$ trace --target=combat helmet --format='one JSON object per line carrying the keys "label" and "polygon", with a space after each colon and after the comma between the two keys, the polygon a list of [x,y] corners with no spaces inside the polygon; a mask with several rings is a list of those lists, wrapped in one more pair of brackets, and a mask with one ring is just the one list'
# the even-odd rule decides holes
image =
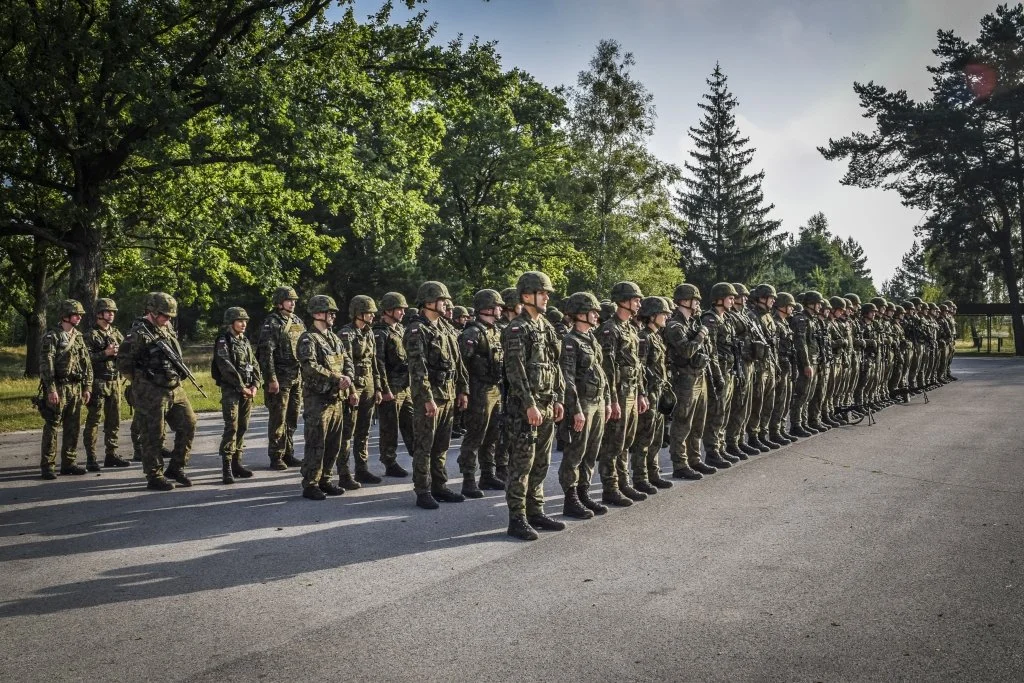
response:
{"label": "combat helmet", "polygon": [[566,314],[573,316],[586,313],[592,311],[600,312],[601,305],[593,294],[589,292],[576,292],[567,299],[564,305]]}
{"label": "combat helmet", "polygon": [[177,301],[170,295],[163,292],[150,292],[146,297],[144,307],[146,311],[171,317],[177,317]]}
{"label": "combat helmet", "polygon": [[848,293],[843,296],[852,302],[856,307],[860,307],[862,303],[858,294],[852,293]]}
{"label": "combat helmet", "polygon": [[272,296],[272,303],[277,306],[288,300],[298,300],[299,298],[294,288],[287,286],[278,286],[275,290]]}
{"label": "combat helmet", "polygon": [[659,296],[649,296],[642,299],[638,315],[642,318],[652,318],[659,314],[669,314],[671,311],[664,298]]}
{"label": "combat helmet", "polygon": [[109,311],[117,313],[118,309],[114,300],[110,298],[100,298],[96,300],[95,314],[98,314]]}
{"label": "combat helmet", "polygon": [[846,308],[846,304],[845,300],[841,297],[837,296],[832,296],[829,300],[829,305],[833,310],[844,309]]}
{"label": "combat helmet", "polygon": [[445,284],[437,281],[424,281],[417,290],[417,305],[421,307],[427,303],[445,299],[450,301],[451,297]]}
{"label": "combat helmet", "polygon": [[785,292],[778,292],[776,297],[775,308],[782,308],[796,305],[795,299],[791,293]]}
{"label": "combat helmet", "polygon": [[384,311],[389,311],[400,308],[403,309],[408,308],[408,303],[404,295],[398,292],[388,292],[382,296],[380,304],[380,309]]}
{"label": "combat helmet", "polygon": [[608,300],[602,300],[600,303],[599,317],[602,322],[609,320],[615,315],[616,307],[612,301]]}
{"label": "combat helmet", "polygon": [[716,302],[729,296],[737,296],[737,292],[733,284],[726,282],[721,282],[714,285],[711,290],[711,299]]}
{"label": "combat helmet", "polygon": [[554,324],[558,323],[562,321],[563,315],[561,311],[557,308],[552,306],[548,306],[545,315],[547,319],[550,323]]}
{"label": "combat helmet", "polygon": [[918,296],[910,297],[910,301],[919,309],[924,305],[923,299]]}
{"label": "combat helmet", "polygon": [[776,288],[772,285],[767,283],[763,283],[756,286],[750,295],[755,299],[772,298],[777,298],[778,294]]}
{"label": "combat helmet", "polygon": [[333,312],[337,313],[339,310],[333,298],[327,295],[315,295],[308,301],[307,309],[310,314]]}
{"label": "combat helmet", "polygon": [[516,296],[517,300],[524,294],[531,294],[542,291],[548,292],[549,294],[554,292],[554,287],[548,275],[540,271],[527,271],[522,274],[517,281],[516,290]]}
{"label": "combat helmet", "polygon": [[684,283],[677,286],[674,291],[673,298],[675,302],[695,299],[700,300],[701,298],[700,291],[695,285],[688,283]]}
{"label": "combat helmet", "polygon": [[230,307],[225,310],[223,317],[223,324],[228,326],[232,325],[235,321],[240,320],[248,321],[250,318],[246,310],[241,307]]}
{"label": "combat helmet", "polygon": [[506,304],[502,295],[494,289],[482,289],[477,291],[473,298],[473,306],[478,312],[483,310],[490,309],[497,307],[504,307]]}
{"label": "combat helmet", "polygon": [[874,304],[878,310],[884,309],[886,306],[886,301],[883,297],[878,296],[871,298],[870,303]]}
{"label": "combat helmet", "polygon": [[866,314],[870,312],[877,312],[877,308],[874,303],[868,302],[861,305],[861,313]]}
{"label": "combat helmet", "polygon": [[825,302],[822,294],[815,290],[808,290],[803,297],[803,305],[806,306],[818,304]]}
{"label": "combat helmet", "polygon": [[736,297],[750,297],[750,290],[742,283],[732,283],[733,287],[736,291]]}
{"label": "combat helmet", "polygon": [[610,300],[616,303],[635,298],[644,298],[639,286],[635,283],[630,281],[620,281],[613,285],[610,292]]}
{"label": "combat helmet", "polygon": [[349,318],[354,320],[359,316],[368,313],[377,313],[378,310],[375,302],[371,297],[364,295],[356,295],[350,300],[349,307]]}
{"label": "combat helmet", "polygon": [[72,315],[76,315],[85,316],[85,309],[79,301],[72,299],[67,299],[62,301],[59,307],[59,314],[62,320]]}
{"label": "combat helmet", "polygon": [[452,315],[453,319],[457,319],[463,317],[469,317],[469,312],[466,307],[459,305],[453,307]]}
{"label": "combat helmet", "polygon": [[505,302],[507,302],[502,305],[507,308],[511,308],[518,304],[520,300],[518,294],[516,287],[509,287],[502,290],[500,294],[501,299]]}

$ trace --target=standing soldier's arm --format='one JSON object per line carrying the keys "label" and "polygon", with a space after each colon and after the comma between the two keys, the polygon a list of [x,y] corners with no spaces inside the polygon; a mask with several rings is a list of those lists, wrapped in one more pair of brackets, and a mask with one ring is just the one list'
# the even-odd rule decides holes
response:
{"label": "standing soldier's arm", "polygon": [[579,407],[578,394],[575,379],[575,371],[578,342],[573,336],[568,335],[562,340],[561,353],[559,360],[559,365],[565,386],[564,391],[564,403],[567,416],[574,416],[582,413]]}
{"label": "standing soldier's arm", "polygon": [[267,318],[262,327],[257,347],[256,355],[262,371],[262,376],[266,378],[267,385],[277,381],[276,371],[274,363],[274,358],[277,341],[271,313]]}
{"label": "standing soldier's arm", "polygon": [[454,335],[450,335],[450,342],[452,353],[452,358],[454,365],[456,395],[468,395],[470,390],[469,386],[467,369],[461,353],[460,345]]}
{"label": "standing soldier's arm", "polygon": [[505,371],[508,388],[509,398],[520,403],[523,409],[523,415],[517,417],[525,417],[525,411],[531,408],[536,408],[536,403],[533,397],[526,368],[526,356],[527,352],[525,339],[528,333],[521,321],[515,320],[507,327],[503,336],[503,343],[505,358]]}
{"label": "standing soldier's arm", "polygon": [[801,371],[813,365],[809,352],[807,341],[807,335],[809,334],[808,323],[808,319],[803,317],[793,317],[791,326],[793,333],[793,344],[796,351],[797,363]]}
{"label": "standing soldier's arm", "polygon": [[95,328],[86,333],[83,337],[89,356],[89,360],[94,364],[101,365],[107,360],[106,351],[107,344],[105,338]]}
{"label": "standing soldier's arm", "polygon": [[135,358],[137,354],[137,338],[134,330],[130,330],[128,335],[124,339],[120,346],[116,362],[117,368],[121,375],[130,381],[134,381],[135,363]]}
{"label": "standing soldier's arm", "polygon": [[426,360],[426,346],[427,342],[424,336],[425,332],[421,328],[421,323],[415,321],[406,331],[403,338],[408,360],[411,394],[415,404],[422,405],[434,401]]}
{"label": "standing soldier's arm", "polygon": [[378,386],[382,394],[387,395],[392,394],[387,375],[386,364],[386,346],[388,338],[388,331],[385,329],[376,328],[372,330],[375,346],[375,363],[376,371],[379,376],[379,382]]}
{"label": "standing soldier's arm", "polygon": [[612,324],[605,323],[600,332],[600,340],[603,356],[603,368],[609,384],[612,404],[621,404],[623,398],[620,394],[619,377],[617,358],[618,340]]}
{"label": "standing soldier's arm", "polygon": [[221,375],[221,383],[232,389],[239,391],[243,390],[245,386],[238,367],[237,368],[231,356],[231,348],[227,335],[222,334],[217,337],[215,344],[214,360]]}
{"label": "standing soldier's arm", "polygon": [[87,393],[91,392],[94,378],[93,369],[88,350],[81,336],[79,336],[79,343],[77,348],[77,352],[79,357],[79,364],[82,369],[82,379],[81,384],[83,393]]}

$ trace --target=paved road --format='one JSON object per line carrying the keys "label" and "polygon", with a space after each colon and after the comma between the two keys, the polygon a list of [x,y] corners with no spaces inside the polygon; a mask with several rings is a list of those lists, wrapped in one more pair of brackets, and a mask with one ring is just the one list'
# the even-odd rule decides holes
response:
{"label": "paved road", "polygon": [[[408,481],[393,480],[317,504],[300,498],[297,473],[260,471],[250,482],[222,487],[216,460],[217,417],[203,416],[193,465],[197,486],[168,493],[146,492],[138,469],[44,482],[36,478],[36,434],[0,435],[0,680],[437,680],[1020,680],[1024,674],[1024,552],[1023,362],[979,358],[955,363],[962,381],[879,414],[877,423],[831,431],[699,482],[680,484],[646,502],[526,544],[506,539],[504,500],[495,495],[429,512],[416,509]],[[251,439],[247,460],[262,463],[265,437]],[[561,509],[552,468],[549,509]],[[266,428],[261,414],[253,433]]]}

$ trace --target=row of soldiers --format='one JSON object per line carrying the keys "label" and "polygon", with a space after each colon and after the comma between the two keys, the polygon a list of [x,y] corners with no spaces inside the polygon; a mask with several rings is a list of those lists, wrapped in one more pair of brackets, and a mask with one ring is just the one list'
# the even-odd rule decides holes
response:
{"label": "row of soldiers", "polygon": [[[414,310],[400,293],[387,293],[379,304],[367,296],[352,297],[347,324],[334,333],[338,309],[332,297],[317,295],[309,299],[310,329],[294,311],[299,297],[291,287],[278,288],[254,349],[245,336],[249,315],[239,307],[227,309],[210,370],[221,389],[225,426],[220,448],[224,483],[253,475],[241,462],[253,398],[262,386],[269,411],[269,457],[271,469],[302,466],[303,497],[318,500],[382,480],[369,469],[367,441],[374,412],[380,419],[380,456],[385,476],[408,476],[396,459],[399,434],[412,456],[416,504],[423,509],[483,496],[482,489],[506,490],[512,536],[531,540],[539,529],[561,529],[564,524],[543,514],[543,485],[556,435],[564,454],[559,473],[566,516],[585,519],[607,511],[607,505],[627,506],[673,484],[661,476],[658,458],[667,421],[674,478],[699,479],[748,457],[841,424],[844,413],[873,410],[950,379],[955,306],[934,307],[915,298],[898,306],[879,298],[862,305],[856,295],[828,299],[809,291],[797,299],[768,285],[716,284],[710,291],[711,309],[702,312],[700,291],[690,283],[677,286],[672,299],[644,296],[635,283],[617,282],[605,303],[585,291],[567,297],[564,314],[546,305],[554,290],[547,275],[531,270],[506,291],[480,290],[473,299],[473,316],[457,309],[443,283],[429,281],[420,286]],[[60,326],[44,336],[40,409],[44,414],[43,478],[55,477],[56,429],[65,421],[61,473],[80,474],[75,455],[80,406],[89,405],[85,442],[89,469],[98,469],[95,453],[96,428],[103,414],[108,468],[129,464],[116,455],[120,377],[128,378],[135,412],[132,429],[150,488],[162,490],[191,485],[186,471],[196,420],[181,383],[187,370],[170,323],[177,311],[175,299],[158,291],[146,296],[146,313],[123,339],[112,325],[117,306],[109,299],[98,300],[96,325],[83,337],[76,330],[84,311],[76,301],[62,303]],[[460,449],[461,494],[448,489],[445,462],[455,418],[461,412],[467,430]],[[305,458],[294,458],[294,437],[300,408],[304,416]],[[601,503],[589,496],[593,469],[600,469]],[[175,432],[173,449],[164,450],[165,424]]]}

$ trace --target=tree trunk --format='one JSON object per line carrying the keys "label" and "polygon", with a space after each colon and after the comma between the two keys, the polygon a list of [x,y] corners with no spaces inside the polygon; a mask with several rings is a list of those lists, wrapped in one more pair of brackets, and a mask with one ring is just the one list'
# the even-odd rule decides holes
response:
{"label": "tree trunk", "polygon": [[1003,269],[1003,277],[1006,285],[1010,303],[1015,352],[1016,356],[1024,356],[1024,314],[1024,308],[1021,303],[1021,293],[1019,283],[1019,275],[1013,252],[1009,231],[1001,231],[997,250]]}
{"label": "tree trunk", "polygon": [[103,269],[102,239],[99,229],[83,225],[76,229],[72,241],[77,247],[69,252],[70,261],[68,297],[79,301],[85,309],[86,313],[82,320],[90,321],[94,320],[94,307],[98,295],[99,283]]}
{"label": "tree trunk", "polygon": [[39,351],[42,337],[45,333],[47,322],[46,310],[49,299],[47,284],[49,274],[46,250],[46,246],[37,238],[35,244],[32,257],[30,286],[33,305],[32,311],[25,317],[26,325],[26,354],[25,373],[26,377],[38,377],[40,372]]}

